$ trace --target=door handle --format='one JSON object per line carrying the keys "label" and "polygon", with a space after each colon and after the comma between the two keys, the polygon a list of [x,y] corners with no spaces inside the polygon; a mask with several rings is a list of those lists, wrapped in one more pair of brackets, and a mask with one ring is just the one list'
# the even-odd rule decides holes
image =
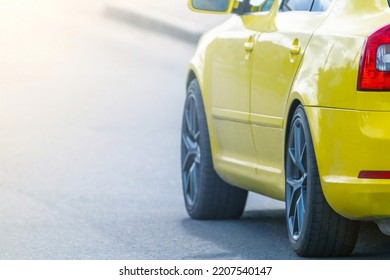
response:
{"label": "door handle", "polygon": [[301,50],[302,49],[298,38],[295,38],[293,42],[289,49],[290,53],[290,54],[295,55],[296,55],[300,54]]}
{"label": "door handle", "polygon": [[301,51],[301,46],[299,45],[292,45],[290,48],[290,53],[294,55],[298,55]]}
{"label": "door handle", "polygon": [[252,42],[245,42],[244,47],[246,52],[248,52],[248,53],[253,51],[254,45],[254,43]]}
{"label": "door handle", "polygon": [[254,37],[252,34],[244,44],[245,54],[246,52],[245,59],[248,60],[249,60],[252,52],[254,49],[255,44],[254,43]]}

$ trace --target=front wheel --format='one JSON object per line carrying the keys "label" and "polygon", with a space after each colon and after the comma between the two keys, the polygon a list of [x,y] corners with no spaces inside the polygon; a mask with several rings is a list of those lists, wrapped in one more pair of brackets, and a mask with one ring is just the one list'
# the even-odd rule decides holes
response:
{"label": "front wheel", "polygon": [[359,225],[358,222],[349,220],[339,215],[330,207],[325,198],[322,189],[313,145],[308,121],[303,106],[298,106],[293,116],[289,129],[287,141],[285,166],[286,170],[286,219],[289,239],[293,249],[299,255],[305,257],[336,257],[349,255],[353,250],[356,243]]}
{"label": "front wheel", "polygon": [[183,192],[185,204],[188,214],[195,219],[232,219],[240,217],[244,209],[247,196],[247,191],[230,185],[223,181],[214,170],[211,151],[207,122],[201,93],[198,82],[195,78],[189,85],[184,108],[181,137],[181,165]]}

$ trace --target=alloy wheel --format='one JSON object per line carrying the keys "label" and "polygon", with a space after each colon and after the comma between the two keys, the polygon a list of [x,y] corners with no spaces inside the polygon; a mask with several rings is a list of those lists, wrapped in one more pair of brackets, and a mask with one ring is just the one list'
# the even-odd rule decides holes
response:
{"label": "alloy wheel", "polygon": [[301,234],[305,220],[306,207],[307,203],[307,147],[304,126],[300,117],[295,119],[291,128],[288,144],[286,166],[286,211],[288,228],[290,235],[294,240],[298,240]]}
{"label": "alloy wheel", "polygon": [[189,94],[186,100],[184,110],[182,133],[182,167],[183,185],[186,202],[190,205],[193,205],[198,193],[200,184],[200,165],[201,155],[199,143],[200,137],[200,130],[196,100],[193,94]]}

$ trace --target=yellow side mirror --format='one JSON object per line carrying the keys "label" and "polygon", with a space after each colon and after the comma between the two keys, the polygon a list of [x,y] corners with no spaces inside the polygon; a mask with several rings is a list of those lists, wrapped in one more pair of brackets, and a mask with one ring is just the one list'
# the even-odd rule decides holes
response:
{"label": "yellow side mirror", "polygon": [[223,14],[228,14],[232,12],[233,10],[239,3],[237,0],[189,0],[188,3],[189,8],[193,11],[198,12],[208,13]]}

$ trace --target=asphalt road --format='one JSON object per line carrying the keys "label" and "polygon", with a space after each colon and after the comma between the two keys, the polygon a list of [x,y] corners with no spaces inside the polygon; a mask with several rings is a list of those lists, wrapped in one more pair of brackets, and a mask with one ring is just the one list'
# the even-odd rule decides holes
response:
{"label": "asphalt road", "polygon": [[[176,39],[125,24],[105,15],[103,3],[92,1],[23,1],[10,1],[2,0],[0,14],[0,175],[0,259],[296,259],[289,246],[285,227],[283,203],[251,194],[243,218],[237,221],[195,221],[187,218],[182,197],[179,161],[180,126],[187,64],[196,46]],[[390,258],[390,238],[383,236],[374,224],[363,224],[356,251],[352,257],[365,259]]]}

